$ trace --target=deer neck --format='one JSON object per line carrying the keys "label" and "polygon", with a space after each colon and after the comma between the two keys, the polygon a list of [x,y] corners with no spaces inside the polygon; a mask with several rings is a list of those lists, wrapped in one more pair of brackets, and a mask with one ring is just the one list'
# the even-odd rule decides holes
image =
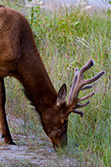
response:
{"label": "deer neck", "polygon": [[24,91],[27,97],[35,107],[37,109],[38,113],[44,112],[46,108],[50,108],[55,103],[57,96],[57,94],[50,79],[42,61],[37,50],[38,49],[32,50],[34,51],[29,51],[23,56],[22,57],[18,64],[18,70],[17,70],[19,74],[17,77],[24,87],[25,91]]}

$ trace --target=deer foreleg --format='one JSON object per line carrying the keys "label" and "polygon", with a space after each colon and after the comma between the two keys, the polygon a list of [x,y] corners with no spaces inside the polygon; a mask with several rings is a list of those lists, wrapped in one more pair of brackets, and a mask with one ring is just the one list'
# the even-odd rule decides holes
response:
{"label": "deer foreleg", "polygon": [[0,78],[0,115],[1,129],[2,138],[4,138],[4,141],[9,144],[14,144],[14,143],[10,134],[10,133],[6,117],[5,108],[5,100],[6,102],[5,92],[4,79],[2,78]]}

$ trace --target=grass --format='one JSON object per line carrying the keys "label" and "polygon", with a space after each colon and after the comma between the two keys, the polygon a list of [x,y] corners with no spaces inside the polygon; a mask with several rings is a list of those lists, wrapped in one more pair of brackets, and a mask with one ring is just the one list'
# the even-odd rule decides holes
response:
{"label": "grass", "polygon": [[[91,14],[87,14],[86,12],[81,12],[78,10],[65,10],[64,12],[60,12],[52,14],[39,8],[40,7],[30,8],[30,12],[27,8],[27,16],[26,16],[29,21],[33,31],[37,46],[47,70],[57,90],[59,89],[63,82],[67,83],[68,91],[70,87],[74,69],[76,67],[81,68],[89,59],[93,59],[95,62],[95,66],[85,74],[85,78],[90,77],[102,70],[106,70],[106,74],[95,84],[93,89],[97,94],[91,98],[89,106],[83,109],[84,113],[84,117],[82,118],[72,113],[69,117],[68,138],[68,145],[64,150],[59,150],[58,155],[65,154],[68,156],[76,158],[80,161],[80,166],[86,165],[85,166],[103,166],[110,167],[111,165],[111,98],[111,15],[110,11],[103,12]],[[34,114],[29,104],[22,93],[20,92],[21,87],[17,81],[13,79],[8,78],[6,79],[7,93],[7,110],[12,114],[18,115],[22,117],[24,121],[24,125],[26,128],[26,132],[18,130],[18,133],[30,133],[30,132],[34,134],[37,128],[37,119]],[[8,6],[10,6],[21,11],[22,11],[22,7],[11,3],[8,3]],[[90,91],[82,92],[80,96],[89,92]],[[12,132],[15,130],[11,127]],[[6,2],[1,2],[6,5]],[[8,84],[8,83],[10,83],[10,88]]]}

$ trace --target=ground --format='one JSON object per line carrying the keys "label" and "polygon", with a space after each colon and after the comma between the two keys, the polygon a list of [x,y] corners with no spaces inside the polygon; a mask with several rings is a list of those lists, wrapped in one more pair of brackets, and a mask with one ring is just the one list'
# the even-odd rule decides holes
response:
{"label": "ground", "polygon": [[[69,167],[74,166],[72,167],[78,166],[77,164],[77,160],[73,158],[70,157],[70,158],[66,155],[58,155],[58,153],[53,149],[52,145],[48,139],[44,139],[42,138],[38,140],[35,139],[35,136],[30,136],[19,134],[13,134],[12,136],[16,144],[17,145],[11,145],[5,144],[2,138],[0,137],[0,167],[4,167],[4,166],[8,167],[23,166],[21,167],[27,166],[27,167],[31,166],[44,167],[64,167],[68,166]],[[21,122],[20,119],[14,119],[13,117],[13,123],[17,122],[22,124],[22,120]],[[1,133],[0,135],[1,136]]]}
{"label": "ground", "polygon": [[1,138],[0,139],[0,161],[1,167],[4,166],[14,166],[15,163],[18,166],[39,166],[43,167],[50,166],[60,167],[73,166],[77,166],[77,160],[75,159],[70,159],[64,155],[60,157],[59,158],[56,152],[55,152],[51,146],[44,146],[44,148],[36,147],[33,145],[32,149],[29,144],[28,146],[28,140],[30,142],[29,140],[35,140],[32,138],[27,138],[27,136],[15,135],[14,134],[14,139],[19,140],[19,142],[23,140],[25,144],[21,145],[10,145],[4,144]]}

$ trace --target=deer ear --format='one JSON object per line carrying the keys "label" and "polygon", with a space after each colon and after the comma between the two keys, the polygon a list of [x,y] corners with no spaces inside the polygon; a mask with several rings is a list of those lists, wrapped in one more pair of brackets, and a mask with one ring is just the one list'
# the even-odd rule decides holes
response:
{"label": "deer ear", "polygon": [[67,93],[67,87],[65,83],[61,86],[61,87],[58,92],[57,100],[56,101],[56,105],[59,105],[64,103],[65,101],[65,100]]}

